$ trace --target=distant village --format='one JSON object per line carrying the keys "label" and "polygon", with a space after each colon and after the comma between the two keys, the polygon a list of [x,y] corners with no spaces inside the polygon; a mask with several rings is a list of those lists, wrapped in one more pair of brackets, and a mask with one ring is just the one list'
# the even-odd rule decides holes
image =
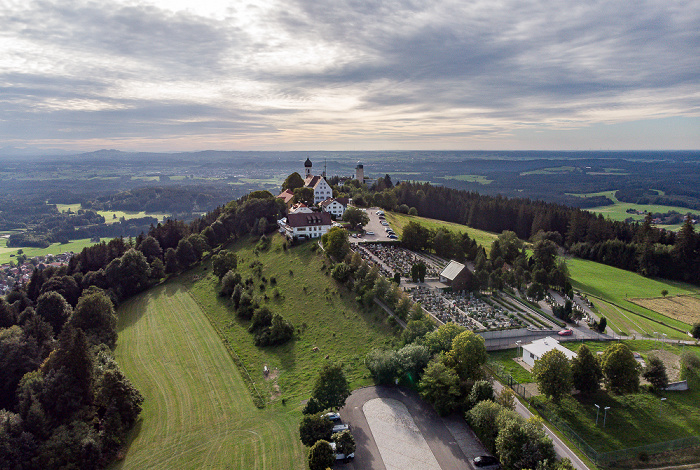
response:
{"label": "distant village", "polygon": [[67,252],[60,254],[39,256],[28,258],[22,252],[20,248],[15,261],[0,265],[0,295],[5,295],[16,286],[21,286],[29,282],[35,268],[42,270],[48,267],[59,267],[67,264],[75,253],[71,252]]}

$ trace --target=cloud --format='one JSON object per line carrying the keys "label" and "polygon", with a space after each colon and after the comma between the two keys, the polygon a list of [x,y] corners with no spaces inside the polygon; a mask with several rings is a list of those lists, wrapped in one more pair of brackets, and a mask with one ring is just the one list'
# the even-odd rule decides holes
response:
{"label": "cloud", "polygon": [[[218,2],[201,1],[201,9],[183,9],[168,1],[51,2],[43,0],[0,5],[0,139],[8,144],[48,142],[54,145],[132,138],[141,145],[151,139],[159,143],[189,135],[196,144],[220,149],[222,145],[254,145],[272,148],[368,142],[385,148],[433,141],[436,148],[508,144],[528,147],[523,128],[533,132],[640,121],[648,129],[650,120],[681,116],[700,122],[700,69],[696,58],[700,45],[700,8],[690,0],[648,0],[635,3],[598,0],[594,2],[439,0],[434,2],[337,0],[333,2],[268,0],[216,10]],[[673,130],[661,123],[658,128],[660,147],[673,147]],[[620,140],[618,147],[627,149],[633,142]]]}

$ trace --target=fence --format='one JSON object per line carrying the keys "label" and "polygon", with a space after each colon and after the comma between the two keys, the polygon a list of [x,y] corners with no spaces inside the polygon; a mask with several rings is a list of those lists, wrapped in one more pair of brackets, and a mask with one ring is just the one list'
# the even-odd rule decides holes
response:
{"label": "fence", "polygon": [[642,454],[651,455],[669,451],[675,451],[700,446],[700,438],[696,436],[691,436],[684,438],[641,446],[602,453],[597,452],[562,419],[555,413],[531,400],[535,396],[509,374],[505,372],[500,364],[492,362],[487,365],[488,370],[503,383],[512,388],[514,392],[524,399],[538,411],[542,417],[552,425],[593,462],[597,465],[610,465],[623,460],[636,459]]}

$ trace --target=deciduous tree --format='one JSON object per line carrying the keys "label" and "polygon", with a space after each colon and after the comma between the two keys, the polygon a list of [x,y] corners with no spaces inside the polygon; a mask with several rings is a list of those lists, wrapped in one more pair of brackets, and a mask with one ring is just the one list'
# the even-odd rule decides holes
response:
{"label": "deciduous tree", "polygon": [[428,364],[419,383],[419,392],[421,397],[432,405],[440,415],[446,415],[454,411],[457,407],[459,403],[461,395],[459,384],[459,377],[453,368],[446,366],[443,356],[438,356]]}
{"label": "deciduous tree", "polygon": [[471,331],[464,331],[454,338],[451,349],[446,356],[448,365],[452,366],[462,380],[478,380],[483,376],[482,367],[486,362],[487,358],[484,339],[480,336]]}
{"label": "deciduous tree", "polygon": [[570,363],[564,353],[556,349],[554,349],[545,353],[540,359],[536,361],[533,370],[533,375],[537,382],[540,391],[545,395],[550,397],[556,403],[566,394],[570,393],[572,386],[572,376]]}
{"label": "deciduous tree", "polygon": [[301,441],[305,446],[310,447],[314,445],[318,441],[323,439],[327,440],[331,438],[333,423],[319,414],[320,413],[304,415],[301,420],[299,430]]}
{"label": "deciduous tree", "polygon": [[328,468],[332,467],[335,462],[335,455],[329,443],[325,440],[319,440],[311,447],[309,454],[309,466],[310,470],[325,470]]}
{"label": "deciduous tree", "polygon": [[338,409],[342,407],[350,393],[348,382],[342,370],[342,364],[338,363],[332,364],[326,363],[321,370],[313,388],[312,395],[326,408],[333,408]]}
{"label": "deciduous tree", "polygon": [[578,349],[577,356],[571,360],[571,365],[572,379],[573,387],[577,389],[583,394],[587,395],[596,392],[600,387],[600,382],[603,377],[601,366],[598,360],[593,355],[585,344]]}
{"label": "deciduous tree", "polygon": [[603,355],[602,362],[602,369],[606,386],[611,391],[618,394],[636,392],[639,387],[639,375],[638,364],[633,354],[626,344],[622,343],[617,343],[608,347]]}
{"label": "deciduous tree", "polygon": [[658,391],[662,390],[668,386],[669,381],[664,363],[662,362],[660,358],[654,355],[649,355],[647,358],[646,364],[642,375],[651,385],[654,390],[658,392]]}

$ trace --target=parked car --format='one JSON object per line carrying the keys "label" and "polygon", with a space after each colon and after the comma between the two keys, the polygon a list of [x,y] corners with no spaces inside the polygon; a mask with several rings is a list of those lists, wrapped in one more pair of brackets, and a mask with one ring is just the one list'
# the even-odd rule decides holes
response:
{"label": "parked car", "polygon": [[333,434],[344,431],[349,429],[349,426],[346,424],[337,424],[333,426],[332,432]]}
{"label": "parked car", "polygon": [[395,234],[391,234],[386,238],[393,239],[398,239],[398,238]]}
{"label": "parked car", "polygon": [[564,329],[566,330],[559,331],[558,334],[560,336],[570,336],[573,334],[573,330],[571,329]]}
{"label": "parked car", "polygon": [[354,452],[347,455],[340,453],[336,453],[336,443],[334,442],[330,442],[330,445],[332,449],[335,454],[336,460],[342,460],[351,459],[355,456]]}
{"label": "parked car", "polygon": [[474,458],[472,462],[475,467],[480,469],[489,470],[497,470],[501,468],[499,462],[497,458],[492,456],[479,456]]}
{"label": "parked car", "polygon": [[374,235],[376,234],[372,231],[368,231],[367,230],[366,235]]}
{"label": "parked car", "polygon": [[331,421],[339,421],[341,418],[338,412],[329,412],[325,414],[324,413],[323,417]]}

